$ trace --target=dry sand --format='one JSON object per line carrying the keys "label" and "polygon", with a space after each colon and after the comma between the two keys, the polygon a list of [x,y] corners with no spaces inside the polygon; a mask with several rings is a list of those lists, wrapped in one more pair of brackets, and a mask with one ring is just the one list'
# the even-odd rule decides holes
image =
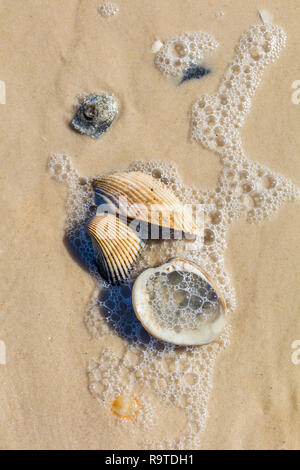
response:
{"label": "dry sand", "polygon": [[[299,60],[300,48],[300,6],[284,0],[242,0],[209,2],[202,0],[118,0],[120,15],[105,20],[98,14],[99,0],[0,0],[1,59],[0,77],[7,85],[7,103],[0,106],[1,150],[1,226],[0,248],[1,278],[0,339],[6,343],[8,363],[0,366],[0,448],[5,449],[24,449],[135,448],[141,445],[138,434],[119,427],[88,391],[86,369],[88,359],[99,355],[101,340],[91,339],[84,323],[84,311],[95,284],[70,255],[63,243],[67,188],[50,178],[46,162],[53,152],[65,152],[71,155],[80,173],[90,175],[126,167],[135,160],[146,159],[172,160],[176,163],[185,182],[208,188],[216,181],[219,165],[217,157],[189,141],[189,109],[197,97],[215,91],[241,34],[257,21],[257,8],[262,7],[272,11],[275,23],[284,27],[288,36],[287,46],[277,62],[268,69],[253,102],[253,108],[242,131],[244,146],[249,157],[290,178],[300,187],[299,132],[300,105],[291,103],[292,83],[300,78]],[[284,207],[270,220],[256,226],[242,222],[236,223],[229,233],[226,258],[237,292],[238,307],[233,317],[233,332],[230,346],[217,361],[209,409],[210,414],[202,441],[202,448],[273,448],[299,448],[299,420],[300,367],[291,362],[291,342],[300,338],[299,315],[300,301],[299,280],[299,203]],[[214,74],[178,88],[154,69],[151,45],[156,38],[163,40],[180,32],[199,29],[212,34],[221,44],[214,58]],[[99,141],[77,135],[68,125],[73,111],[74,99],[77,93],[112,89],[121,99],[122,113],[112,129]],[[161,419],[161,434],[167,433],[169,419]],[[216,17],[216,12],[224,10],[225,16]]]}

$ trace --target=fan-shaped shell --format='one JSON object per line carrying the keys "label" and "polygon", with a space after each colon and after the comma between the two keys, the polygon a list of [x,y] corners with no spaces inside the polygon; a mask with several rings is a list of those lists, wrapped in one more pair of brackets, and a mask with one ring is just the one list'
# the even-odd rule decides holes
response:
{"label": "fan-shaped shell", "polygon": [[139,171],[134,171],[130,172],[121,172],[106,176],[94,181],[93,185],[96,195],[100,196],[104,202],[108,202],[113,203],[119,213],[129,218],[136,219],[151,225],[158,225],[159,227],[194,235],[198,234],[199,230],[191,213],[191,208],[183,205],[171,190],[164,184],[150,175]]}
{"label": "fan-shaped shell", "polygon": [[100,273],[109,283],[116,284],[128,278],[131,269],[144,243],[135,231],[123,222],[117,217],[111,214],[99,214],[92,218],[88,223],[87,230],[92,240],[93,245],[96,258]]}

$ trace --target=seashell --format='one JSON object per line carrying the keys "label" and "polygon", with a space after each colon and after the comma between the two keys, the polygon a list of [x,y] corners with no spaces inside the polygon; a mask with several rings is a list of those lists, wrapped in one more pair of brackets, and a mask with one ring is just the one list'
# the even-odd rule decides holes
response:
{"label": "seashell", "polygon": [[140,408],[140,404],[138,400],[132,395],[126,395],[122,392],[113,402],[111,406],[111,409],[114,414],[120,418],[131,418],[135,416],[138,412]]}
{"label": "seashell", "polygon": [[163,46],[163,44],[160,40],[156,40],[153,44],[151,49],[152,53],[156,54]]}
{"label": "seashell", "polygon": [[175,258],[156,268],[149,268],[139,275],[135,281],[132,293],[133,308],[137,317],[147,331],[152,335],[161,340],[178,345],[202,345],[214,341],[220,334],[224,328],[226,307],[223,297],[218,287],[211,277],[196,263],[183,259]]}
{"label": "seashell", "polygon": [[199,64],[191,64],[185,71],[181,80],[180,79],[180,84],[193,79],[199,79],[205,76],[206,75],[211,73],[211,69]]}
{"label": "seashell", "polygon": [[164,184],[152,176],[140,171],[133,171],[131,172],[121,172],[106,176],[96,180],[93,183],[94,190],[96,195],[102,198],[103,202],[112,203],[119,214],[126,217],[144,222],[148,225],[155,225],[163,229],[165,229],[193,235],[197,235],[199,231],[189,206],[184,206],[171,190]]}
{"label": "seashell", "polygon": [[261,10],[258,10],[258,14],[261,20],[264,24],[271,24],[273,19],[273,18],[272,14],[268,11],[263,9],[259,9]]}
{"label": "seashell", "polygon": [[95,94],[89,94],[84,100],[78,109],[71,123],[74,129],[82,134],[86,134],[93,138],[98,138],[108,129],[117,115],[119,108],[118,103],[114,96],[107,94],[103,94],[99,95]]}
{"label": "seashell", "polygon": [[92,240],[93,245],[96,258],[100,273],[109,283],[116,284],[128,278],[130,271],[144,243],[140,238],[137,233],[118,218],[111,214],[100,214],[92,218],[88,223],[87,230]]}

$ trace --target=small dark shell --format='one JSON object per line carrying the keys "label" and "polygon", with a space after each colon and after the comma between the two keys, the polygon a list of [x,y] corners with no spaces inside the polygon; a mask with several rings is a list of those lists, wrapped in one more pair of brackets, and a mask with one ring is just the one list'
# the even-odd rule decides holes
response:
{"label": "small dark shell", "polygon": [[211,70],[200,65],[195,64],[191,64],[185,71],[183,76],[180,82],[180,84],[193,79],[199,79],[206,75],[211,73]]}
{"label": "small dark shell", "polygon": [[86,134],[93,138],[98,138],[109,128],[118,113],[118,102],[113,96],[106,94],[99,95],[95,94],[92,94],[87,96],[78,109],[71,123],[74,129],[82,134]]}

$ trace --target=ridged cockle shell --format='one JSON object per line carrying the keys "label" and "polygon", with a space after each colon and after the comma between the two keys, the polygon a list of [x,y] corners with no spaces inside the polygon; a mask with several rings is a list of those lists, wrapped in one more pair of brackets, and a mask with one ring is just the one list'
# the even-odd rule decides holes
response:
{"label": "ridged cockle shell", "polygon": [[93,183],[95,194],[101,198],[103,202],[111,203],[116,211],[123,216],[131,219],[135,219],[150,225],[156,225],[161,228],[188,234],[194,235],[198,234],[199,230],[189,207],[183,205],[176,195],[165,184],[148,174],[138,171],[133,171],[129,172],[121,172],[117,173],[97,179]]}
{"label": "ridged cockle shell", "polygon": [[87,229],[92,241],[96,258],[100,273],[109,283],[116,284],[128,278],[131,269],[144,243],[140,238],[137,233],[121,220],[117,217],[111,214],[100,214],[92,218],[88,224]]}

